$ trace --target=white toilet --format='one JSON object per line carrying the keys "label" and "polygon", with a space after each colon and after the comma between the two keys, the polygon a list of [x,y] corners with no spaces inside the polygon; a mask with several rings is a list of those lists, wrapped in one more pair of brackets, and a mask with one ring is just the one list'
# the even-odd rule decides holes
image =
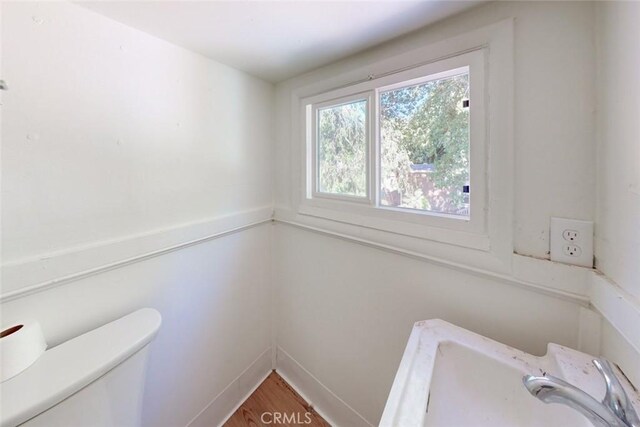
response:
{"label": "white toilet", "polygon": [[0,384],[0,427],[22,426],[35,427],[131,427],[141,425],[141,409],[148,345],[154,338],[161,323],[161,316],[155,309],[141,309],[119,319],[48,350],[31,366],[18,375]]}

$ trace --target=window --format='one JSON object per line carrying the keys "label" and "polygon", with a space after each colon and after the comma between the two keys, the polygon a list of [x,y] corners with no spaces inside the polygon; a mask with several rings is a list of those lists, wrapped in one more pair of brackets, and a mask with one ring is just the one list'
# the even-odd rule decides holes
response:
{"label": "window", "polygon": [[449,71],[441,78],[425,77],[423,82],[409,85],[402,83],[391,88],[378,89],[378,117],[380,153],[380,167],[379,204],[383,207],[387,206],[468,217],[469,213],[469,75],[468,68]]}
{"label": "window", "polygon": [[[481,201],[475,194],[483,194],[483,182],[472,177],[472,153],[482,154],[483,103],[482,52],[472,52],[452,58],[305,99],[308,166],[306,199],[321,203],[325,200],[341,201],[347,210],[350,203],[367,205],[375,210],[405,214],[442,217],[457,220],[470,220],[473,212],[471,190],[475,191],[473,201]],[[471,116],[477,117],[475,127]]]}
{"label": "window", "polygon": [[367,154],[368,150],[367,133],[367,99],[351,101],[340,105],[334,105],[317,109],[316,127],[317,137],[317,145],[316,149],[318,177],[318,192],[322,193],[360,197],[367,197]]}
{"label": "window", "polygon": [[[302,196],[298,210],[302,214],[428,239],[461,242],[486,249],[486,171],[484,71],[484,51],[479,49],[462,54],[300,99],[305,141]],[[456,230],[466,234],[447,235],[447,230]]]}
{"label": "window", "polygon": [[[514,68],[513,61],[513,20],[509,19],[476,30],[383,57],[382,51],[371,56],[371,62],[336,65],[330,75],[322,72],[284,86],[280,92],[279,102],[283,109],[280,131],[282,146],[290,156],[280,172],[289,176],[282,189],[275,215],[281,221],[421,254],[448,261],[490,265],[497,271],[511,271],[514,186],[513,155]],[[340,134],[336,127],[318,131],[318,123],[330,113],[334,122],[350,123]],[[328,131],[343,137],[334,138]]]}

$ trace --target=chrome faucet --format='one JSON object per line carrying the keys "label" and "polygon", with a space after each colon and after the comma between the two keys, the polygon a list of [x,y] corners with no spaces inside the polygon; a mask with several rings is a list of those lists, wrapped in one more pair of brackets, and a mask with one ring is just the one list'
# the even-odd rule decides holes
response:
{"label": "chrome faucet", "polygon": [[595,427],[640,427],[640,420],[620,382],[614,373],[609,362],[605,358],[593,359],[593,364],[603,377],[606,384],[606,395],[601,403],[587,393],[559,378],[548,375],[538,377],[529,375],[523,376],[523,382],[528,391],[535,397],[545,403],[560,403],[575,409],[589,419]]}

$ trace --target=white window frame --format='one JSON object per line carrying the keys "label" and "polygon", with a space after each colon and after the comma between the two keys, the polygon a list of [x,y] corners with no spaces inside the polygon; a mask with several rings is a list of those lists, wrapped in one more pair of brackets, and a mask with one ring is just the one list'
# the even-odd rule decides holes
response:
{"label": "white window frame", "polygon": [[[375,140],[372,142],[374,146],[376,164],[375,171],[375,186],[376,190],[375,197],[375,206],[379,209],[383,209],[411,214],[425,215],[469,221],[471,214],[468,217],[432,211],[389,206],[385,206],[380,203],[381,173],[382,169],[381,162],[381,148],[380,126],[377,122],[375,128]],[[375,100],[377,101],[375,113],[376,120],[378,120],[380,108],[379,102],[381,93],[396,90],[402,88],[414,86],[436,80],[439,80],[467,73],[471,81],[471,71],[469,66],[463,66],[408,80],[401,81],[382,87],[375,88]],[[471,152],[472,128],[470,120],[469,138],[470,150],[470,160],[474,157]],[[474,181],[474,177],[470,175],[470,182]],[[484,144],[484,138],[482,137],[480,142]],[[484,114],[484,109],[482,106],[482,114]],[[473,165],[469,165],[471,170]],[[473,95],[474,94],[470,94],[470,99]]]}
{"label": "white window frame", "polygon": [[[310,155],[310,164],[311,174],[308,180],[307,191],[307,198],[320,198],[358,203],[370,203],[373,196],[371,182],[371,177],[375,167],[372,167],[372,149],[371,145],[373,116],[372,115],[374,98],[373,93],[369,91],[370,92],[358,93],[343,97],[313,104],[306,107],[311,111],[307,115],[306,124],[308,124],[307,142]],[[318,111],[326,108],[337,107],[358,101],[367,101],[367,111],[365,127],[366,161],[365,169],[367,186],[365,196],[348,195],[344,195],[319,191],[319,174],[318,143],[318,129],[317,125]]]}
{"label": "white window frame", "polygon": [[[488,251],[489,243],[487,232],[487,144],[486,83],[485,78],[486,56],[485,48],[478,48],[470,51],[353,85],[342,87],[300,99],[303,136],[305,143],[303,172],[304,182],[299,208],[301,214],[408,235],[414,237],[450,242]],[[470,172],[471,198],[469,218],[441,213],[384,206],[379,205],[380,172],[379,161],[380,145],[378,118],[378,93],[444,77],[467,67],[469,71],[470,87]],[[355,201],[352,196],[342,196],[316,192],[315,171],[315,122],[313,118],[320,107],[334,105],[368,97],[369,115],[368,132],[369,138],[368,185],[368,196]]]}

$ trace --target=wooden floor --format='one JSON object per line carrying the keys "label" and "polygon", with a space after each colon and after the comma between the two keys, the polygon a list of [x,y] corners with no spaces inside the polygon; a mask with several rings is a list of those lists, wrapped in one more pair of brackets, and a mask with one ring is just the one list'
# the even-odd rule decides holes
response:
{"label": "wooden floor", "polygon": [[315,412],[299,394],[274,371],[273,371],[255,391],[230,418],[224,425],[228,427],[247,427],[302,426],[330,426],[327,422]]}

